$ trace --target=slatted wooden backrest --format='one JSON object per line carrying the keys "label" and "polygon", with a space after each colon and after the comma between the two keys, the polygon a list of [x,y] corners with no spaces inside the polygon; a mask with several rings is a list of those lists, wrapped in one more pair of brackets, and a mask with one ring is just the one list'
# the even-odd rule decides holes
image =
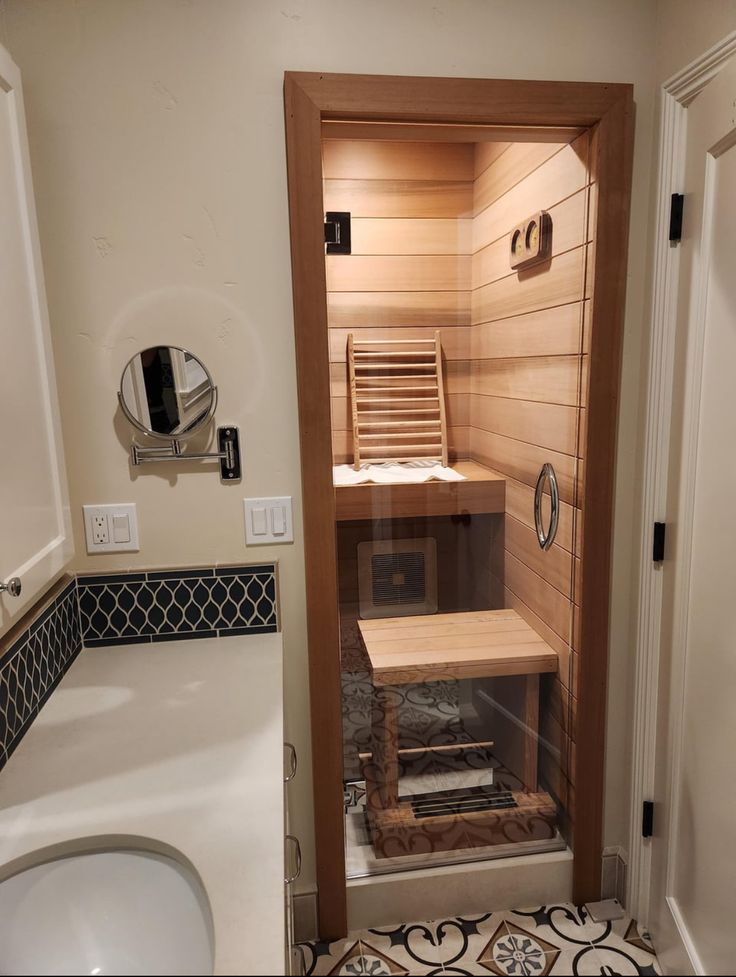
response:
{"label": "slatted wooden backrest", "polygon": [[438,330],[430,340],[356,340],[353,334],[348,335],[347,352],[352,414],[354,468],[359,470],[361,463],[406,462],[420,460],[434,460],[449,464],[440,334]]}

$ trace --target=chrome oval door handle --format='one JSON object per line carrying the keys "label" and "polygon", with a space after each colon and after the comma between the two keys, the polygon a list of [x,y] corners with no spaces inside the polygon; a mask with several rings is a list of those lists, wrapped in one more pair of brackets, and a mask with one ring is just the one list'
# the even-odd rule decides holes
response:
{"label": "chrome oval door handle", "polygon": [[284,777],[284,784],[291,782],[296,777],[298,763],[296,750],[293,744],[289,742],[284,743],[285,748],[289,750],[289,767],[288,772]]}
{"label": "chrome oval door handle", "polygon": [[[559,519],[559,493],[557,480],[553,466],[549,463],[545,463],[540,470],[535,489],[534,508],[535,526],[540,547],[544,550],[549,549],[554,541],[557,531]],[[545,533],[542,521],[541,507],[544,485],[549,480],[551,503],[551,510],[549,527]]]}
{"label": "chrome oval door handle", "polygon": [[9,596],[14,597],[20,596],[22,589],[22,584],[19,577],[12,577],[5,583],[0,581],[0,593],[7,592]]}
{"label": "chrome oval door handle", "polygon": [[292,883],[300,876],[302,867],[302,859],[300,843],[296,836],[288,834],[286,836],[286,840],[294,845],[295,861],[295,870],[293,875],[286,877],[284,881],[287,885]]}

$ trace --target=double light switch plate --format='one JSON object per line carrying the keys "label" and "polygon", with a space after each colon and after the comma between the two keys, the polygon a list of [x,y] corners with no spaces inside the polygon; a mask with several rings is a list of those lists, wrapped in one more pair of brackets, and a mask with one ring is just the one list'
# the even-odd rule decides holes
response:
{"label": "double light switch plate", "polygon": [[253,545],[283,543],[293,543],[293,522],[292,497],[244,498],[245,529],[247,545]]}

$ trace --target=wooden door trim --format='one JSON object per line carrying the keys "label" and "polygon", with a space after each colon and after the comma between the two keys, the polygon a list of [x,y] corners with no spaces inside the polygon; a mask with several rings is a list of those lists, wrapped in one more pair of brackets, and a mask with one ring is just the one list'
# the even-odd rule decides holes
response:
{"label": "wooden door trim", "polygon": [[589,415],[583,507],[583,566],[580,598],[582,647],[575,779],[577,804],[573,878],[576,902],[600,898],[611,537],[621,343],[623,328],[633,135],[633,90],[631,85],[617,84],[380,76],[286,72],[284,85],[288,177],[303,496],[316,853],[320,935],[324,938],[340,938],[347,928],[342,781],[340,676],[334,493],[332,483],[329,368],[320,145],[322,120],[337,119],[596,128],[596,165],[599,184],[589,383]]}

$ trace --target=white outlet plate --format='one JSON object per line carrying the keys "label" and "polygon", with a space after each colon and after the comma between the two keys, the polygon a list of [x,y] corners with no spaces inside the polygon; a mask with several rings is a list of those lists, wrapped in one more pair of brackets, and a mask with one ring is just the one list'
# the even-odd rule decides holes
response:
{"label": "white outlet plate", "polygon": [[244,498],[244,511],[246,543],[250,545],[269,545],[294,542],[292,497]]}
{"label": "white outlet plate", "polygon": [[87,505],[83,506],[86,543],[88,553],[93,554],[100,553],[140,551],[136,504],[125,504]]}

